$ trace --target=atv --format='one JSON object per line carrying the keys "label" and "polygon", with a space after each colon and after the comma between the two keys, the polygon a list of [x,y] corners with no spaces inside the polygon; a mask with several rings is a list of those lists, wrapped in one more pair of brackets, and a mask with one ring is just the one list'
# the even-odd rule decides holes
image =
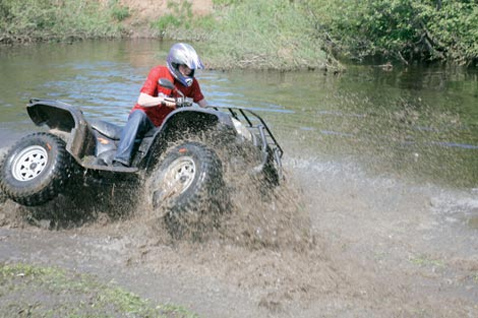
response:
{"label": "atv", "polygon": [[[210,205],[203,208],[206,213],[213,205],[220,206],[224,196],[219,195],[224,188],[224,170],[226,165],[237,165],[245,160],[239,157],[251,152],[255,162],[242,172],[260,176],[271,186],[278,185],[282,178],[281,158],[283,151],[269,128],[261,117],[252,111],[244,108],[211,106],[206,108],[194,107],[192,100],[181,95],[176,100],[176,109],[168,115],[160,127],[153,128],[141,139],[136,139],[134,156],[130,167],[118,167],[112,164],[122,127],[102,120],[86,118],[80,109],[57,100],[31,99],[27,107],[28,115],[37,126],[47,126],[46,130],[30,134],[17,141],[7,152],[1,165],[0,186],[6,197],[24,206],[41,206],[61,194],[81,195],[81,187],[98,185],[102,187],[121,183],[142,185],[152,209],[163,209],[170,219],[179,219],[201,203],[206,202]],[[160,79],[159,84],[169,89],[175,89],[168,79]],[[221,158],[219,148],[236,149]]]}

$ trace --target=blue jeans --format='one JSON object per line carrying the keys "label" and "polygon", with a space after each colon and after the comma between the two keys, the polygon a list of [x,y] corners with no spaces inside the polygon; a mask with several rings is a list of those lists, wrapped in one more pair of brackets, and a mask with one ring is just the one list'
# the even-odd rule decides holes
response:
{"label": "blue jeans", "polygon": [[152,122],[144,112],[140,110],[135,110],[129,115],[128,120],[125,126],[122,131],[120,139],[114,159],[114,161],[117,161],[129,166],[131,162],[132,153],[134,148],[135,140],[138,138],[143,138],[144,134],[151,129],[154,128],[154,124]]}

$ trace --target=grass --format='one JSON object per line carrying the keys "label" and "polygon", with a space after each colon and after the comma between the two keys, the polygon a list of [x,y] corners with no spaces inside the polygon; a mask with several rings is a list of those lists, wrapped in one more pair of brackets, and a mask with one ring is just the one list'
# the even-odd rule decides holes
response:
{"label": "grass", "polygon": [[[194,16],[191,0],[169,1],[167,12],[157,20],[151,22],[151,26],[162,39],[181,41],[205,42],[205,49],[201,50],[209,68],[228,69],[238,68],[288,70],[307,69],[307,70],[326,69],[338,70],[343,69],[340,63],[324,50],[324,42],[315,30],[315,21],[304,16],[304,7],[298,2],[286,0],[268,0],[216,1],[215,13],[204,16]],[[127,33],[124,23],[134,12],[117,0],[108,0],[102,4],[98,1],[84,0],[9,0],[0,2],[0,44],[25,43],[43,41],[57,41],[61,42],[91,38],[119,38]]]}
{"label": "grass", "polygon": [[59,268],[51,267],[42,267],[19,263],[13,264],[0,264],[0,317],[34,317],[51,318],[55,317],[70,318],[82,318],[93,317],[97,318],[122,317],[134,318],[138,317],[177,318],[189,318],[198,317],[197,315],[180,306],[169,304],[156,305],[112,283],[105,284],[98,281],[95,277],[83,274],[72,273]]}
{"label": "grass", "polygon": [[119,22],[129,17],[129,9],[119,4],[117,0],[110,0],[106,5],[102,6],[98,2],[85,0],[11,0],[7,1],[0,1],[0,43],[6,44],[45,41],[62,41],[74,39],[97,38],[109,38],[118,37],[123,34],[123,28]]}
{"label": "grass", "polygon": [[414,256],[409,258],[409,261],[413,264],[422,267],[430,266],[442,268],[446,266],[442,260],[438,260],[432,259],[425,255],[420,255],[418,256]]}
{"label": "grass", "polygon": [[323,50],[324,42],[313,33],[312,21],[304,18],[303,9],[299,4],[286,0],[244,0],[236,1],[234,5],[226,5],[216,10],[213,16],[194,17],[191,12],[191,7],[188,1],[183,1],[181,6],[175,6],[173,12],[160,18],[152,25],[166,38],[170,38],[174,40],[197,40],[206,42],[205,49],[201,50],[209,66],[221,69],[230,69],[237,68],[290,70],[305,69],[309,70],[322,69],[342,69],[341,64]]}

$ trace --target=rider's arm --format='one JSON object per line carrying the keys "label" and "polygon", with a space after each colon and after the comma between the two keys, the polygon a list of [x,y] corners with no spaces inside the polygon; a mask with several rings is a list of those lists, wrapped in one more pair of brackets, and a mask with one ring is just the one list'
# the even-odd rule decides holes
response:
{"label": "rider's arm", "polygon": [[207,103],[206,99],[203,99],[199,101],[198,104],[200,107],[206,107],[208,105],[208,101]]}
{"label": "rider's arm", "polygon": [[170,107],[175,107],[175,103],[174,101],[163,94],[159,94],[159,96],[157,97],[152,96],[148,94],[144,93],[141,92],[138,99],[137,103],[141,106],[146,107],[152,107],[164,104],[165,106]]}

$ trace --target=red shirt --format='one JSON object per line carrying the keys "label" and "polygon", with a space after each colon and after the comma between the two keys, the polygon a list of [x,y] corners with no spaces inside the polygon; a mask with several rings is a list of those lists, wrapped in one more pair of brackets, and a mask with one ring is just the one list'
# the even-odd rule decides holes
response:
{"label": "red shirt", "polygon": [[[162,93],[170,97],[181,97],[178,93],[159,86],[158,81],[161,78],[169,79],[173,83],[177,90],[181,91],[186,97],[191,97],[196,104],[204,98],[198,82],[194,77],[192,85],[188,87],[184,86],[173,77],[166,66],[155,66],[150,72],[141,90],[141,92],[157,98],[159,93]],[[132,109],[132,111],[139,109],[145,112],[156,127],[160,126],[167,115],[175,109],[163,105],[159,105],[150,107],[144,107],[137,104]]]}

